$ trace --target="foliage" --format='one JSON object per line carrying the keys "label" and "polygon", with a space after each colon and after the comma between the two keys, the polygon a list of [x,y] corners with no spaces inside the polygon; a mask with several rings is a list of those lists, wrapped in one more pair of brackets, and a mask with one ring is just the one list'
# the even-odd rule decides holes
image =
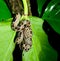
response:
{"label": "foliage", "polygon": [[[60,34],[60,1],[58,0],[51,0],[47,6],[46,5],[46,9],[44,6],[45,1],[42,0],[40,4],[40,0],[37,0],[38,5],[38,9],[39,15],[43,7],[44,8],[45,8],[44,11],[42,18],[47,21],[56,32]],[[47,3],[48,3],[48,2],[47,1]],[[42,6],[42,7],[41,8],[41,6]]]}
{"label": "foliage", "polygon": [[33,24],[31,26],[33,33],[32,43],[33,41],[32,45],[32,49],[31,47],[30,51],[26,52],[23,52],[24,57],[23,55],[23,61],[57,61],[57,52],[54,50],[53,49],[49,44],[48,42],[48,38],[46,34],[45,33],[42,28],[43,20],[39,18],[35,17],[30,17],[31,24]]}
{"label": "foliage", "polygon": [[11,26],[11,22],[8,22],[12,19],[8,20],[7,19],[7,23],[6,21],[2,22],[0,22],[0,61],[13,61],[12,53],[14,49],[15,45],[13,40],[14,40],[15,33],[16,32],[12,31]]}
{"label": "foliage", "polygon": [[11,14],[5,2],[3,1],[5,0],[0,0],[0,21],[5,20],[11,18]]}
{"label": "foliage", "polygon": [[[33,32],[33,36],[32,41],[33,42],[32,45],[31,49],[27,52],[23,51],[24,57],[22,54],[22,60],[25,61],[57,61],[57,52],[49,45],[48,41],[48,37],[45,33],[42,27],[44,21],[45,20],[51,25],[54,30],[60,34],[60,27],[59,29],[60,25],[60,21],[58,20],[60,20],[59,15],[60,17],[60,9],[59,11],[60,7],[58,4],[59,1],[57,0],[58,1],[53,0],[51,1],[49,2],[51,3],[49,3],[44,11],[44,13],[42,17],[44,20],[41,19],[36,17],[30,16],[32,17],[29,17],[31,23],[31,27]],[[16,32],[12,31],[11,27],[11,23],[12,19],[6,20],[7,19],[11,17],[11,14],[8,9],[6,4],[5,4],[4,0],[0,0],[0,61],[13,61],[13,59],[12,55],[15,45],[15,43],[13,42]],[[43,1],[45,0],[40,1],[42,0],[37,0],[38,6],[38,11],[41,16],[41,14],[43,5],[44,5],[47,0]],[[51,10],[52,5],[53,7]],[[1,20],[4,19],[4,21]],[[54,5],[56,6],[53,6]],[[57,9],[54,9],[55,8]]]}
{"label": "foliage", "polygon": [[[32,46],[32,48],[27,52],[23,52],[24,56],[23,57],[23,61],[27,61],[27,60],[30,61],[41,61],[39,60],[43,61],[45,60],[48,61],[56,61],[57,59],[57,55],[56,51],[53,50],[50,45],[49,45],[47,36],[43,30],[42,28],[43,20],[39,18],[35,17],[30,17],[31,24],[33,24],[31,26],[33,33],[32,43],[33,41]],[[9,21],[5,22],[7,21],[3,22],[0,22],[0,60],[2,61],[6,60],[4,61],[13,61],[12,54],[13,51],[15,46],[13,41],[15,34],[15,32],[11,30],[10,24],[12,23],[10,22],[9,22],[11,19]],[[4,60],[3,58],[4,56]],[[36,21],[36,19],[37,19],[37,20]],[[3,36],[2,37],[2,35],[3,35]],[[27,57],[28,57],[28,58],[27,59]],[[48,57],[48,58],[47,59],[47,57]],[[28,59],[29,59],[30,60],[28,60]]]}

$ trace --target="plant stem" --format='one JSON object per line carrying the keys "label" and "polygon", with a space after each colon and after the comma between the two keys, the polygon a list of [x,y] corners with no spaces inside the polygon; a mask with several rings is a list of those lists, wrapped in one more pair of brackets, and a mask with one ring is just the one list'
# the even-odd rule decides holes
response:
{"label": "plant stem", "polygon": [[23,16],[19,19],[21,20],[25,19],[23,20],[29,20],[28,15],[28,9],[27,0],[22,0],[24,8],[24,15],[21,15]]}
{"label": "plant stem", "polygon": [[27,0],[21,0],[23,1],[24,9],[24,15],[27,16],[28,16],[28,11]]}

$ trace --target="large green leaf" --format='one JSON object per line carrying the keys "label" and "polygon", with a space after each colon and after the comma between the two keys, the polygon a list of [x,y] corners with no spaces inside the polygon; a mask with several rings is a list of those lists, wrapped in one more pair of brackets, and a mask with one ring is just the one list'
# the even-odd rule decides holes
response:
{"label": "large green leaf", "polygon": [[46,8],[42,18],[46,20],[56,32],[60,34],[60,1],[58,0],[52,0],[48,5]]}
{"label": "large green leaf", "polygon": [[[27,52],[23,51],[24,56],[22,56],[23,61],[57,61],[57,52],[50,46],[48,42],[48,38],[46,34],[45,33],[42,28],[43,20],[39,18],[35,17],[30,17],[32,32],[33,30],[33,36],[32,40],[33,44],[32,42],[32,48]],[[4,22],[0,22],[0,61],[13,61],[12,53],[14,49],[15,45],[13,41],[13,40],[15,36],[15,32],[11,30],[11,22],[8,22],[12,19],[9,20]]]}
{"label": "large green leaf", "polygon": [[[42,18],[47,21],[56,32],[60,34],[60,0],[49,0],[49,3],[48,0],[41,0],[37,0],[38,10],[39,15],[43,15]],[[45,2],[47,1],[47,3]],[[43,12],[43,13],[42,14],[42,12]]]}
{"label": "large green leaf", "polygon": [[31,25],[31,26],[33,33],[32,41],[32,45],[31,49],[27,52],[23,51],[23,53],[22,60],[25,61],[57,61],[57,52],[50,46],[48,42],[48,38],[44,31],[43,30],[42,26],[43,22],[43,20],[39,18],[35,17],[30,17]]}
{"label": "large green leaf", "polygon": [[[11,26],[11,22],[0,22],[0,61],[13,61],[13,56],[12,55],[15,45],[13,40],[14,40],[15,33],[16,32],[12,31]],[[11,20],[6,20],[8,21],[12,20],[10,19]]]}
{"label": "large green leaf", "polygon": [[9,19],[11,16],[11,14],[8,8],[7,7],[6,2],[5,4],[4,0],[0,0],[0,22],[2,20]]}

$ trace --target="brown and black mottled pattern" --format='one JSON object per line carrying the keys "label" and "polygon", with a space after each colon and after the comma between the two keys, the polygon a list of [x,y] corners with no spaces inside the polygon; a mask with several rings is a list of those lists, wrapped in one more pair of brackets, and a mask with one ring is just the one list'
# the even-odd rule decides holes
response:
{"label": "brown and black mottled pattern", "polygon": [[[17,38],[16,39],[16,43],[20,45],[18,46],[23,50],[27,51],[31,48],[32,44],[32,33],[30,21],[26,20],[22,21],[20,21],[21,15],[23,15],[24,14],[25,15],[23,12],[24,11],[23,8],[24,10],[23,5],[21,0],[4,0],[6,1],[9,8],[10,8],[11,12],[13,15],[13,20],[11,24],[12,29],[16,31],[17,32],[18,32]],[[31,10],[30,4],[30,0],[27,0],[28,10],[28,15],[32,15]]]}
{"label": "brown and black mottled pattern", "polygon": [[20,13],[21,16],[23,13],[23,6],[21,5],[23,5],[21,0],[5,0],[5,1],[11,12],[11,13],[17,15],[15,14]]}
{"label": "brown and black mottled pattern", "polygon": [[[17,38],[16,39],[16,43],[19,44],[20,49],[27,51],[31,48],[32,44],[32,31],[30,21],[26,20],[22,20],[24,21],[20,21],[19,25],[15,28],[15,27],[12,26],[12,28],[14,28],[14,30],[18,32]],[[13,25],[14,25],[14,24],[13,23]],[[18,28],[19,28],[19,29],[18,30]]]}
{"label": "brown and black mottled pattern", "polygon": [[[13,13],[14,14],[17,15],[15,14],[20,13],[20,15],[24,14],[24,11],[23,13],[24,9],[22,0],[5,0],[5,1],[11,12],[14,17]],[[28,15],[32,15],[31,11],[30,0],[25,0],[27,1],[28,11]]]}

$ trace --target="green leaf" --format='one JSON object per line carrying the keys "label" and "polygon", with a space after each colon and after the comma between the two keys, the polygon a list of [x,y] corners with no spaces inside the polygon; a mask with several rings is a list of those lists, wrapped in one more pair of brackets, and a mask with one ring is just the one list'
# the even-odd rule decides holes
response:
{"label": "green leaf", "polygon": [[41,14],[43,5],[45,4],[46,0],[37,0],[38,9],[39,17]]}
{"label": "green leaf", "polygon": [[30,17],[31,26],[33,34],[32,41],[32,45],[31,49],[27,52],[23,51],[22,60],[25,61],[57,61],[57,52],[50,46],[48,42],[48,38],[44,31],[43,30],[42,26],[43,22],[43,20],[39,18],[35,17]]}
{"label": "green leaf", "polygon": [[46,8],[44,13],[42,17],[42,18],[46,20],[56,32],[60,34],[60,1],[58,0],[51,0],[51,1]]}
{"label": "green leaf", "polygon": [[[14,41],[15,32],[13,30],[12,32],[11,26],[11,22],[0,22],[0,61],[13,61],[13,57],[12,54],[15,46]],[[9,21],[8,19],[7,21]],[[10,18],[10,20],[11,20],[11,19]]]}
{"label": "green leaf", "polygon": [[48,5],[46,8],[42,18],[46,20],[56,32],[60,34],[60,1],[58,0],[52,0]]}
{"label": "green leaf", "polygon": [[[60,34],[60,0],[50,0],[52,1],[49,0],[49,4],[46,4],[46,1],[48,0],[37,0],[38,10],[39,15],[41,16],[41,13],[43,15],[42,18],[42,19],[46,20],[55,31]],[[48,3],[48,2],[47,1],[47,3]],[[44,13],[42,13],[42,12],[43,12]]]}
{"label": "green leaf", "polygon": [[[25,61],[57,61],[57,52],[50,46],[48,42],[48,38],[44,31],[43,30],[42,26],[43,22],[43,20],[39,18],[35,17],[29,17],[31,22],[31,27],[33,32],[33,36],[32,41],[33,42],[32,45],[31,49],[27,52],[23,51],[25,52],[23,52],[24,56],[22,56],[22,60]],[[11,28],[11,22],[8,22],[12,20],[10,19],[8,20],[3,22],[1,20],[0,25],[0,61],[13,61],[13,59],[12,54],[15,46],[14,41],[13,42],[16,32],[12,31]]]}
{"label": "green leaf", "polygon": [[0,21],[3,20],[5,20],[11,18],[11,14],[5,2],[3,1],[5,0],[0,0]]}

